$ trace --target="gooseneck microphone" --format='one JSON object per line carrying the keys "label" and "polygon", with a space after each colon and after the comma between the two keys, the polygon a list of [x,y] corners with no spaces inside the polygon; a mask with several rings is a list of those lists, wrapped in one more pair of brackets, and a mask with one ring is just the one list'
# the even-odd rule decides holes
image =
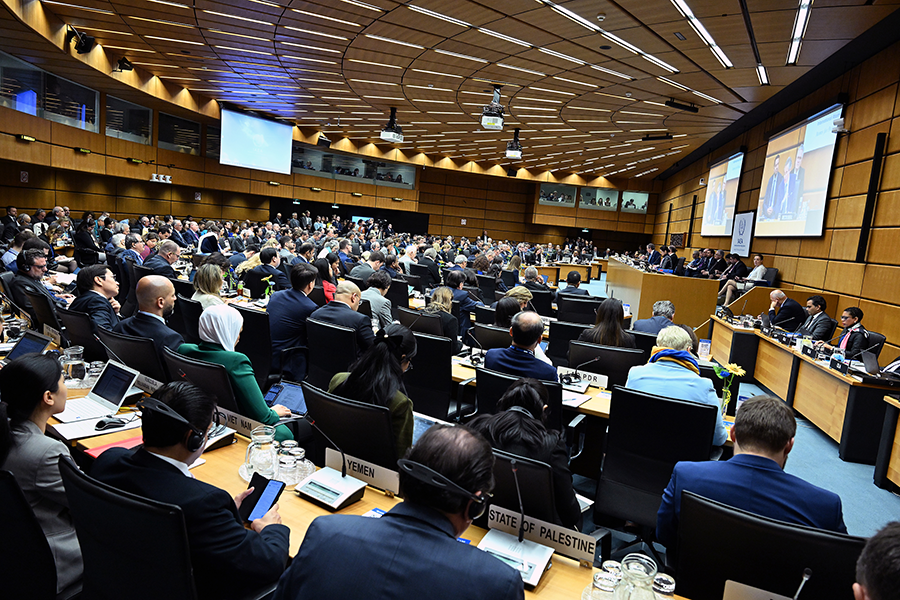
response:
{"label": "gooseneck microphone", "polygon": [[469,359],[472,364],[476,366],[480,365],[483,362],[485,354],[485,350],[473,333],[474,327],[467,331],[468,336],[478,347],[481,351],[481,354],[477,356],[474,353],[474,347],[470,346],[470,355]]}
{"label": "gooseneck microphone", "polygon": [[579,369],[589,364],[597,361],[601,359],[603,355],[597,356],[574,367],[574,372],[568,375],[569,380],[568,381],[569,384],[576,384],[581,382],[582,380],[578,372]]}
{"label": "gooseneck microphone", "polygon": [[812,570],[809,567],[805,568],[802,576],[802,580],[797,591],[794,596],[792,600],[797,600],[799,595],[803,588],[806,582],[810,579],[812,574]]}
{"label": "gooseneck microphone", "polygon": [[315,422],[310,416],[308,412],[303,418],[323,436],[337,451],[341,453],[342,463],[341,475],[344,479],[347,475],[346,457],[344,452]]}
{"label": "gooseneck microphone", "polygon": [[521,493],[517,475],[517,463],[516,459],[511,459],[510,462],[517,494],[520,510],[520,516],[518,538],[519,543],[523,542],[524,538],[524,525],[525,515]]}
{"label": "gooseneck microphone", "polygon": [[866,349],[858,351],[852,354],[845,357],[845,360],[849,361],[865,352],[868,352],[878,347],[881,343],[879,342]]}

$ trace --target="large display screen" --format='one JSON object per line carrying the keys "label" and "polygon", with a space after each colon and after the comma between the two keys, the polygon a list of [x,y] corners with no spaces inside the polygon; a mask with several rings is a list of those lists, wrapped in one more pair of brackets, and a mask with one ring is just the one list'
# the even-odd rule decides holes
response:
{"label": "large display screen", "polygon": [[760,237],[787,236],[818,236],[822,234],[825,212],[826,197],[834,155],[834,148],[837,134],[833,132],[833,121],[841,116],[843,105],[836,105],[812,117],[801,124],[771,138],[768,143],[758,206],[755,236]]}
{"label": "large display screen", "polygon": [[626,191],[621,193],[621,202],[622,200],[621,211],[624,212],[646,214],[649,196],[649,194],[645,192],[638,192]]}
{"label": "large display screen", "polygon": [[701,232],[701,236],[731,236],[744,154],[740,152],[717,163],[712,166],[709,173]]}
{"label": "large display screen", "polygon": [[256,169],[284,174],[291,174],[291,164],[293,129],[292,125],[264,119],[243,113],[222,109],[221,114],[221,141],[220,164]]}

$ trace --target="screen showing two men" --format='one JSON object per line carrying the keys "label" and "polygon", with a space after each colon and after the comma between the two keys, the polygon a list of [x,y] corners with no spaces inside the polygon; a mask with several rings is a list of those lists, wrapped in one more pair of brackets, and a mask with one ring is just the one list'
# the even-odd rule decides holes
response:
{"label": "screen showing two men", "polygon": [[822,234],[825,212],[825,205],[837,134],[833,131],[835,119],[840,118],[843,107],[839,105],[831,108],[797,126],[770,139],[767,148],[759,199],[755,235],[759,237],[788,236],[818,236]]}
{"label": "screen showing two men", "polygon": [[701,232],[701,236],[730,236],[732,232],[736,201],[738,192],[744,154],[740,152],[712,166],[709,173]]}

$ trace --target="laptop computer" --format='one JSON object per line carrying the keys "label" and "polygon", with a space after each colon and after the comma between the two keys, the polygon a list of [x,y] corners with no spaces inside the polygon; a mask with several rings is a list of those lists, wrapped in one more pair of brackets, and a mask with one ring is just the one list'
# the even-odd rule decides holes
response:
{"label": "laptop computer", "polygon": [[16,343],[4,359],[0,361],[0,365],[6,365],[13,360],[27,353],[42,353],[48,348],[52,341],[49,337],[42,335],[30,330],[26,330],[21,338]]}
{"label": "laptop computer", "polygon": [[875,354],[869,351],[861,351],[861,359],[867,374],[871,376],[871,378],[879,379],[885,382],[897,383],[900,382],[900,376],[892,372],[886,372],[881,370],[878,360]]}
{"label": "laptop computer", "polygon": [[118,411],[126,397],[135,394],[143,394],[142,390],[133,386],[140,373],[133,369],[114,361],[110,360],[106,365],[86,397],[67,400],[65,411],[54,416],[62,422],[67,423],[113,415]]}
{"label": "laptop computer", "polygon": [[724,591],[723,600],[791,600],[790,598],[776,594],[771,593],[764,590],[743,584],[727,579]]}
{"label": "laptop computer", "polygon": [[302,388],[299,384],[284,381],[277,384],[273,384],[269,389],[264,397],[266,404],[270,407],[276,404],[284,406],[290,410],[293,414],[305,416],[308,410],[305,401]]}
{"label": "laptop computer", "polygon": [[415,445],[421,436],[431,427],[436,424],[451,425],[453,424],[416,412],[413,412],[414,416],[413,445]]}

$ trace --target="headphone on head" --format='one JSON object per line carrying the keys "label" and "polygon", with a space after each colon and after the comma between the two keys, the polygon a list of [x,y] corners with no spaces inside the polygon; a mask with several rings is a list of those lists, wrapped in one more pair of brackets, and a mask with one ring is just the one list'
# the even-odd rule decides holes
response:
{"label": "headphone on head", "polygon": [[427,484],[449,492],[458,494],[473,501],[468,505],[467,512],[468,519],[473,521],[481,517],[486,511],[492,497],[491,493],[483,493],[479,495],[466,490],[440,473],[420,463],[406,459],[401,459],[397,461],[400,469],[412,477]]}
{"label": "headphone on head", "polygon": [[537,418],[527,409],[521,406],[516,405],[508,408],[505,412],[517,412],[526,415],[531,418]]}
{"label": "headphone on head", "polygon": [[202,448],[206,440],[206,434],[189,422],[181,415],[169,406],[154,398],[145,398],[140,400],[136,403],[136,407],[143,412],[148,411],[156,413],[170,418],[183,424],[191,430],[190,434],[187,439],[186,444],[188,451],[193,453]]}

